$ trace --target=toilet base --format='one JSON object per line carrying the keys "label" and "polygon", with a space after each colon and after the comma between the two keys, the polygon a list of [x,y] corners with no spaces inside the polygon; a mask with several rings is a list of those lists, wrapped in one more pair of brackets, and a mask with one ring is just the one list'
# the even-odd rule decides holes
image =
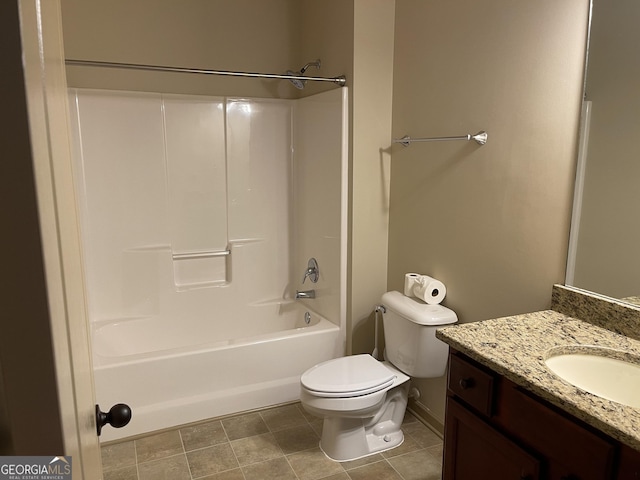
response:
{"label": "toilet base", "polygon": [[[384,435],[364,434],[356,427],[354,435],[346,434],[344,429],[340,435],[327,436],[323,435],[319,445],[321,450],[329,459],[340,462],[352,461],[392,449],[402,444],[404,440],[403,430],[399,430],[393,433]],[[325,423],[323,429],[327,427],[327,419],[325,419]],[[358,420],[356,419],[347,419],[350,420]]]}
{"label": "toilet base", "polygon": [[324,421],[320,447],[327,457],[335,461],[342,462],[354,460],[395,448],[403,443],[404,437],[401,427],[406,409],[409,381],[403,385],[395,388],[388,392],[387,400],[383,409],[372,418],[325,417]]}

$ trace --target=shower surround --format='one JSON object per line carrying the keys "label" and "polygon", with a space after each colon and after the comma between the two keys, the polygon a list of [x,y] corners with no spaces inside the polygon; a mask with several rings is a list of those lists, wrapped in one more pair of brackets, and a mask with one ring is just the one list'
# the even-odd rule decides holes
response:
{"label": "shower surround", "polygon": [[[300,374],[316,363],[345,354],[345,331],[347,151],[346,87],[297,100],[252,99],[77,89],[70,90],[74,155],[83,240],[89,319],[91,324],[96,400],[104,408],[122,402],[130,405],[134,414],[130,424],[121,430],[105,427],[101,439],[110,440],[218,416],[298,399]],[[317,258],[321,276],[317,284],[301,284],[309,257]],[[316,299],[294,300],[295,289],[316,289]],[[305,312],[312,314],[310,324],[305,323]]]}

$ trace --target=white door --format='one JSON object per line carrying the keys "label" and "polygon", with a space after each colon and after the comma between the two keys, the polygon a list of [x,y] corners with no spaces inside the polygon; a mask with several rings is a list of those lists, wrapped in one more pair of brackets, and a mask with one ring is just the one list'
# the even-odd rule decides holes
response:
{"label": "white door", "polygon": [[61,409],[60,414],[66,455],[73,456],[73,479],[78,480],[93,480],[102,478],[100,451],[95,422],[95,400],[86,310],[81,248],[74,193],[69,140],[67,95],[59,0],[19,0],[20,20],[29,121],[40,220],[57,379]]}

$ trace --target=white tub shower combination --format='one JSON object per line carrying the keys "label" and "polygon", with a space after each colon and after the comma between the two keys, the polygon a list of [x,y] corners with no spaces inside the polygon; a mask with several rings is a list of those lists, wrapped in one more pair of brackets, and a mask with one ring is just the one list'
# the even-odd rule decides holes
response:
{"label": "white tub shower combination", "polygon": [[[118,402],[129,403],[134,414],[131,423],[123,429],[104,428],[101,440],[109,440],[298,399],[300,374],[316,363],[345,354],[346,212],[346,87],[298,100],[244,99],[74,89],[70,91],[75,153],[94,363],[96,398],[103,410]],[[302,281],[309,257],[317,258],[321,276],[317,284]],[[296,290],[316,289],[316,299],[294,300]]]}

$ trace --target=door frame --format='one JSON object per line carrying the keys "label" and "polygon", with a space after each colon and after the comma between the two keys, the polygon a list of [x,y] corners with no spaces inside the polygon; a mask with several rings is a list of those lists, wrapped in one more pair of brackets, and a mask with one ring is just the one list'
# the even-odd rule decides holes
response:
{"label": "door frame", "polygon": [[82,254],[71,158],[67,88],[62,37],[61,8],[59,0],[17,0],[20,11],[20,26],[27,107],[45,276],[59,405],[59,414],[65,454],[73,456],[73,479],[102,479],[100,451],[95,422],[95,400]]}

